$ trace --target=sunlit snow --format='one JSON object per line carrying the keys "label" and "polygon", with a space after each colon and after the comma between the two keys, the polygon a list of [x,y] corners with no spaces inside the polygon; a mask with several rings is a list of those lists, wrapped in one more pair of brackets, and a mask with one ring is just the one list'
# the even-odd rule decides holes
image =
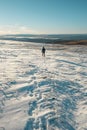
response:
{"label": "sunlit snow", "polygon": [[12,42],[0,41],[0,130],[87,130],[87,46],[83,45],[70,45],[72,46],[64,45],[60,45],[57,48],[50,45],[45,45],[46,49],[46,57],[42,57],[41,50],[42,44],[33,43]]}

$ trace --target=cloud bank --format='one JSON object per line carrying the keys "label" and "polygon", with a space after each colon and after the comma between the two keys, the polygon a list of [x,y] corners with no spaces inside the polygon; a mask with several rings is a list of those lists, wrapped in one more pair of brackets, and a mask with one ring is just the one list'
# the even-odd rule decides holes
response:
{"label": "cloud bank", "polygon": [[6,25],[8,26],[0,26],[0,35],[9,34],[38,34],[40,33],[26,26],[22,26],[14,25],[15,26],[11,25]]}

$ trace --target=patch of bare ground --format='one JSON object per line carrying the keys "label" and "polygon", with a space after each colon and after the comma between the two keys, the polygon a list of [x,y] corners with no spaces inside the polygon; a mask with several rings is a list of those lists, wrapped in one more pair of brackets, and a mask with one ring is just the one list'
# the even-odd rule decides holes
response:
{"label": "patch of bare ground", "polygon": [[[71,40],[67,41],[60,41],[60,44],[71,45],[87,45],[87,40]],[[59,42],[58,43],[59,45]]]}

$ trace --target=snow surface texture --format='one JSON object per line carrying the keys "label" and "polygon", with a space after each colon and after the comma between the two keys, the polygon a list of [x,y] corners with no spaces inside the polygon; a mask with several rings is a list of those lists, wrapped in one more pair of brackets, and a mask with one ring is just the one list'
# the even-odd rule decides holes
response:
{"label": "snow surface texture", "polygon": [[46,57],[42,57],[41,52],[41,45],[36,46],[35,48],[34,44],[29,43],[25,43],[5,42],[1,41],[0,44],[0,130],[87,130],[87,46],[67,46],[59,45],[58,49],[54,51],[52,47],[49,45],[46,46],[47,50],[46,53]]}

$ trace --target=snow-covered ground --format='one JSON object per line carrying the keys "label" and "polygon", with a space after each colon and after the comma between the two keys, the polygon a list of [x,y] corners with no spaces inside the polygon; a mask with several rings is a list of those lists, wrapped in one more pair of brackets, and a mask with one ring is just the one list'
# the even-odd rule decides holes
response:
{"label": "snow-covered ground", "polygon": [[87,46],[70,46],[64,45],[66,46],[59,45],[58,49],[57,47],[53,48],[49,45],[46,46],[46,58],[42,57],[41,53],[41,49],[42,45],[39,44],[36,46],[30,43],[24,43],[0,41],[0,130],[87,130]]}

